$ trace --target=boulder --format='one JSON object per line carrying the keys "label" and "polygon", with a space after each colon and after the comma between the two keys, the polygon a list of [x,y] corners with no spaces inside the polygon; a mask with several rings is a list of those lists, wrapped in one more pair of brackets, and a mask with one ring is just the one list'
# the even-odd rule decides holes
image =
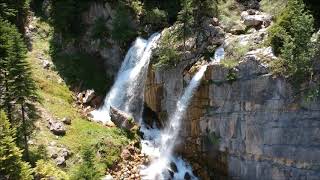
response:
{"label": "boulder", "polygon": [[95,96],[95,91],[93,90],[86,90],[85,95],[83,99],[83,103],[85,104],[90,102]]}
{"label": "boulder", "polygon": [[170,165],[170,169],[174,172],[178,172],[178,169],[175,163],[173,162],[171,162]]}
{"label": "boulder", "polygon": [[62,167],[66,167],[66,159],[64,157],[60,156],[61,157],[58,157],[54,160],[57,166]]}
{"label": "boulder", "polygon": [[136,124],[132,116],[131,116],[124,112],[113,107],[110,107],[110,114],[111,120],[116,126],[124,129],[131,130],[136,126]]}
{"label": "boulder", "polygon": [[241,14],[241,18],[243,21],[244,25],[246,25],[248,27],[252,27],[261,28],[263,25],[263,27],[267,27],[271,24],[272,18],[272,16],[268,14],[259,12],[260,11],[252,10],[246,10],[248,11],[243,11]]}
{"label": "boulder", "polygon": [[67,117],[64,117],[62,120],[63,123],[67,125],[71,125],[71,119]]}
{"label": "boulder", "polygon": [[89,103],[94,99],[95,95],[95,91],[93,90],[88,90],[81,92],[77,95],[77,99],[78,103],[83,104],[87,104]]}
{"label": "boulder", "polygon": [[71,152],[67,149],[63,147],[59,147],[55,145],[49,145],[47,148],[47,152],[49,157],[53,159],[57,166],[64,167],[66,166],[66,160],[71,156]]}
{"label": "boulder", "polygon": [[48,127],[52,133],[59,136],[64,135],[65,135],[66,131],[66,129],[63,123],[61,122],[50,119],[48,125]]}

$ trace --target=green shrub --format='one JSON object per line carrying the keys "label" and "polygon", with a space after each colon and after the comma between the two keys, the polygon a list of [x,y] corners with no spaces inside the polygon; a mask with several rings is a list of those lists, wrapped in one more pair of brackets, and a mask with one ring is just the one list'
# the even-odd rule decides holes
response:
{"label": "green shrub", "polygon": [[105,39],[108,35],[109,37],[109,29],[107,27],[105,22],[106,22],[105,18],[101,17],[100,17],[96,19],[93,27],[91,37],[94,39]]}
{"label": "green shrub", "polygon": [[79,165],[77,170],[76,170],[71,178],[71,179],[78,180],[96,180],[101,178],[103,174],[102,171],[97,168],[95,161],[95,156],[94,149],[90,147],[85,147],[82,153],[82,158],[83,162]]}
{"label": "green shrub", "polygon": [[169,32],[169,30],[168,29],[163,32],[163,35],[160,42],[158,46],[154,51],[152,62],[153,63],[155,68],[163,68],[176,66],[177,64],[180,60],[180,55],[178,51],[175,47],[175,44],[177,44],[177,40],[176,33]]}
{"label": "green shrub", "polygon": [[128,42],[132,40],[136,35],[136,33],[132,25],[129,12],[127,11],[125,6],[123,4],[119,4],[116,10],[116,14],[115,17],[112,22],[113,28],[111,32],[111,35],[112,39],[116,41],[122,45],[124,45]]}
{"label": "green shrub", "polygon": [[225,54],[224,59],[221,60],[221,64],[228,68],[232,69],[233,68],[238,65],[239,61],[244,57],[246,53],[250,50],[251,46],[250,44],[245,45],[241,45],[238,41],[235,41],[231,43],[225,49]]}
{"label": "green shrub", "polygon": [[21,157],[22,157],[22,153],[15,143],[15,135],[16,131],[10,127],[10,124],[5,114],[1,109],[0,112],[0,180],[4,175],[8,179],[31,180],[32,178],[32,171],[29,164],[23,161]]}
{"label": "green shrub", "polygon": [[261,10],[270,14],[277,18],[283,10],[284,9],[286,5],[288,0],[261,0],[260,2]]}
{"label": "green shrub", "polygon": [[310,40],[314,30],[313,25],[313,18],[308,11],[306,11],[302,0],[289,0],[286,7],[279,17],[276,22],[270,30],[270,34],[268,40],[274,51],[280,58],[280,60],[272,62],[273,73],[283,75],[286,77],[291,77],[296,85],[300,85],[304,81],[307,76],[309,76],[312,70],[311,58],[313,57],[315,48],[314,49],[313,45]]}
{"label": "green shrub", "polygon": [[161,28],[167,25],[167,12],[163,10],[157,9],[159,8],[155,8],[151,10],[146,12],[144,19],[144,23],[149,24],[150,24],[156,29]]}
{"label": "green shrub", "polygon": [[37,160],[36,166],[34,169],[36,178],[44,180],[47,180],[53,178],[59,180],[69,180],[69,176],[63,171],[56,167],[55,165],[50,162],[43,160],[39,160],[38,162]]}

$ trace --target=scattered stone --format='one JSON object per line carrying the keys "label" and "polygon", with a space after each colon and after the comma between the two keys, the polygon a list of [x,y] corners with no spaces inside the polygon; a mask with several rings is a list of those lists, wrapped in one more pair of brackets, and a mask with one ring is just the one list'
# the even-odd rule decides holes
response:
{"label": "scattered stone", "polygon": [[42,63],[42,67],[45,69],[49,69],[50,68],[52,63],[47,60],[43,60]]}
{"label": "scattered stone", "polygon": [[168,169],[168,172],[171,178],[175,177],[174,176],[174,172]]}
{"label": "scattered stone", "polygon": [[62,78],[59,78],[58,80],[58,84],[62,84],[64,82]]}
{"label": "scattered stone", "polygon": [[53,134],[60,136],[65,135],[66,131],[66,129],[63,123],[61,122],[50,119],[49,122],[48,127]]}
{"label": "scattered stone", "polygon": [[121,158],[125,160],[130,160],[131,158],[131,154],[129,150],[128,149],[124,149],[121,154]]}
{"label": "scattered stone", "polygon": [[64,157],[60,156],[61,157],[58,157],[55,159],[56,165],[62,167],[66,167],[66,159]]}
{"label": "scattered stone", "polygon": [[134,143],[130,143],[129,145],[125,147],[121,155],[121,161],[116,163],[111,167],[109,172],[108,173],[115,179],[128,179],[141,180],[140,171],[141,168],[145,168],[148,160],[146,155],[145,154],[141,154],[140,150],[134,146],[136,144]]}
{"label": "scattered stone", "polygon": [[63,147],[57,147],[55,143],[50,143],[47,149],[48,156],[54,160],[58,166],[63,167],[67,166],[66,165],[66,160],[71,156],[71,152],[67,149]]}
{"label": "scattered stone", "polygon": [[113,177],[111,175],[107,175],[100,180],[113,180]]}
{"label": "scattered stone", "polygon": [[67,117],[64,117],[62,120],[63,123],[67,125],[71,125],[71,119]]}

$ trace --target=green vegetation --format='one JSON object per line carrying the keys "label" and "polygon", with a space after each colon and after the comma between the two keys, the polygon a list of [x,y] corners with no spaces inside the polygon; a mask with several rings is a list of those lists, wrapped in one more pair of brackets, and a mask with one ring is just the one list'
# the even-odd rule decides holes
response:
{"label": "green vegetation", "polygon": [[168,16],[166,11],[158,9],[159,8],[155,8],[151,10],[150,10],[145,13],[145,18],[144,16],[143,20],[145,24],[150,24],[153,28],[157,30],[162,28],[163,27],[167,26],[168,24],[167,16]]}
{"label": "green vegetation", "polygon": [[94,24],[91,37],[94,39],[101,39],[103,40],[106,39],[104,38],[109,36],[109,29],[107,27],[105,22],[106,22],[105,18],[101,17],[100,17],[95,20],[95,24]]}
{"label": "green vegetation", "polygon": [[0,107],[5,108],[9,120],[12,126],[18,128],[18,136],[17,141],[20,146],[24,146],[25,158],[28,159],[28,143],[27,145],[28,137],[32,128],[32,122],[35,117],[35,111],[32,104],[37,100],[36,88],[33,80],[31,77],[30,67],[26,60],[26,48],[22,38],[16,27],[10,24],[9,22],[0,20],[0,68],[0,89],[2,90],[2,94],[0,98]]}
{"label": "green vegetation", "polygon": [[[78,75],[74,75],[77,73],[94,75],[89,77],[95,77],[93,69],[86,71],[81,70],[84,68],[92,67],[92,63],[86,61],[91,59],[88,57],[83,59],[76,57],[64,55],[52,57],[50,52],[50,38],[52,38],[52,29],[50,25],[38,19],[31,23],[36,27],[37,27],[39,32],[34,35],[33,50],[28,53],[28,60],[32,66],[32,74],[38,88],[38,93],[41,99],[40,107],[45,110],[42,114],[48,114],[45,116],[50,116],[55,119],[60,119],[67,117],[72,119],[72,125],[68,126],[66,135],[61,137],[57,137],[51,133],[47,127],[47,123],[45,119],[38,121],[38,130],[34,132],[33,137],[34,145],[30,148],[33,154],[37,155],[39,151],[38,145],[46,145],[53,141],[57,143],[65,146],[72,151],[73,155],[68,161],[66,170],[68,174],[75,171],[79,162],[77,158],[84,148],[90,146],[95,146],[100,143],[103,138],[107,139],[111,142],[105,147],[111,152],[116,152],[111,154],[107,154],[103,159],[103,161],[95,158],[95,163],[102,167],[105,167],[113,163],[120,155],[120,149],[130,142],[130,137],[127,133],[117,128],[107,128],[104,126],[94,122],[90,122],[79,114],[73,104],[73,95],[70,89],[71,88],[66,85],[70,83],[67,77],[69,77],[71,82],[77,83]],[[45,59],[49,60],[53,57],[54,67],[50,69],[44,69],[40,60],[39,59],[39,54]],[[60,76],[61,74],[65,81],[59,82]],[[107,81],[104,80],[97,80],[96,84]],[[87,75],[87,80],[93,82]],[[95,87],[93,85],[87,84],[87,86]],[[108,163],[104,163],[104,161],[108,161]],[[85,64],[80,62],[85,61]],[[83,81],[83,86],[86,86]],[[75,72],[77,71],[82,71],[84,72]]]}
{"label": "green vegetation", "polygon": [[58,180],[68,180],[70,179],[68,175],[63,171],[58,168],[51,162],[50,162],[43,160],[39,160],[38,162],[37,160],[36,166],[34,169],[35,177],[41,179],[50,179],[50,177],[53,177],[57,179]]}
{"label": "green vegetation", "polygon": [[[261,8],[261,10],[272,15],[276,18],[278,17],[286,6],[288,0],[261,0],[260,4]],[[276,7],[278,8],[275,8]]]}
{"label": "green vegetation", "polygon": [[10,127],[10,124],[4,112],[1,109],[0,114],[0,179],[4,178],[5,177],[9,179],[13,179],[30,180],[32,179],[32,171],[29,164],[23,161],[22,158],[22,153],[16,145],[15,142],[15,135],[16,131]]}
{"label": "green vegetation", "polygon": [[221,60],[221,64],[230,69],[231,69],[238,65],[239,62],[250,49],[251,45],[250,44],[242,45],[236,40],[236,41],[230,43],[226,49],[225,47],[225,56],[223,60]]}
{"label": "green vegetation", "polygon": [[208,135],[208,139],[211,144],[215,145],[219,145],[220,141],[220,137],[218,135],[217,136],[215,132],[210,132]]}
{"label": "green vegetation", "polygon": [[23,33],[24,31],[24,27],[26,23],[29,7],[29,4],[30,0],[21,0],[17,1],[7,0],[0,0],[0,19],[7,20],[11,23],[16,25],[18,27],[19,31]]}
{"label": "green vegetation", "polygon": [[156,68],[160,68],[173,67],[177,65],[177,64],[180,60],[180,55],[173,45],[176,44],[177,38],[176,34],[168,31],[170,30],[168,29],[166,29],[163,33],[163,35],[160,42],[158,46],[154,51],[152,62]]}
{"label": "green vegetation", "polygon": [[312,64],[311,60],[314,54],[314,49],[313,44],[310,40],[312,35],[314,31],[313,24],[313,19],[309,12],[305,10],[305,7],[302,0],[289,0],[288,4],[277,20],[275,24],[270,30],[269,42],[271,45],[274,51],[281,59],[272,64],[273,70],[274,73],[284,75],[285,77],[289,77],[299,86],[305,79],[309,77],[312,72]]}
{"label": "green vegetation", "polygon": [[101,178],[101,177],[103,174],[103,169],[99,171],[95,162],[95,155],[93,149],[89,148],[91,147],[87,147],[83,150],[82,155],[82,163],[79,165],[77,170],[75,171],[73,177],[72,175],[72,179],[77,180],[95,180]]}
{"label": "green vegetation", "polygon": [[194,25],[195,21],[194,23],[193,10],[194,10],[193,7],[194,6],[192,0],[183,0],[181,4],[182,8],[178,15],[178,23],[181,23],[182,27],[181,27],[183,32],[178,34],[179,39],[181,37],[183,38],[184,46],[184,51],[186,51],[185,46],[187,45],[185,45],[187,37],[192,33],[192,29]]}
{"label": "green vegetation", "polygon": [[237,25],[240,20],[241,9],[236,1],[232,0],[218,0],[217,6],[218,10],[218,15],[219,19],[224,26],[225,24],[225,28],[228,30],[230,30],[233,26]]}
{"label": "green vegetation", "polygon": [[133,28],[132,23],[130,19],[129,13],[124,5],[120,3],[117,8],[116,10],[116,14],[112,24],[113,26],[113,28],[111,32],[111,37],[120,44],[123,45],[131,41],[135,38],[136,34]]}
{"label": "green vegetation", "polygon": [[108,89],[111,85],[112,80],[105,72],[104,66],[98,65],[104,63],[102,59],[98,57],[86,54],[77,53],[75,54],[58,54],[54,56],[52,60],[55,65],[56,69],[63,78],[66,83],[71,86],[72,89],[84,90],[89,89],[94,89],[96,93],[102,96],[105,95]]}

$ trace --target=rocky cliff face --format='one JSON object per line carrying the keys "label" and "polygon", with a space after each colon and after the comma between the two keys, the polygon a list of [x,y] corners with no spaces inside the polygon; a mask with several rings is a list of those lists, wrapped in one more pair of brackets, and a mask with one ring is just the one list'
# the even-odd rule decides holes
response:
{"label": "rocky cliff face", "polygon": [[[204,179],[316,179],[320,179],[320,99],[308,102],[301,98],[295,93],[291,84],[282,78],[274,78],[270,73],[267,65],[265,65],[261,55],[266,56],[269,48],[262,48],[248,53],[242,58],[237,66],[231,71],[219,63],[210,65],[207,70],[201,86],[195,95],[184,120],[181,132],[181,140],[176,151],[182,154],[192,162],[195,171]],[[192,75],[190,67],[191,62],[183,62],[173,69],[159,70],[149,70],[145,93],[145,104],[156,113],[163,125],[167,116],[175,110],[175,104]],[[258,36],[252,35],[249,41],[254,41],[261,36],[261,32],[257,32]],[[269,61],[274,58],[269,52]],[[234,78],[230,79],[231,72]]]}

